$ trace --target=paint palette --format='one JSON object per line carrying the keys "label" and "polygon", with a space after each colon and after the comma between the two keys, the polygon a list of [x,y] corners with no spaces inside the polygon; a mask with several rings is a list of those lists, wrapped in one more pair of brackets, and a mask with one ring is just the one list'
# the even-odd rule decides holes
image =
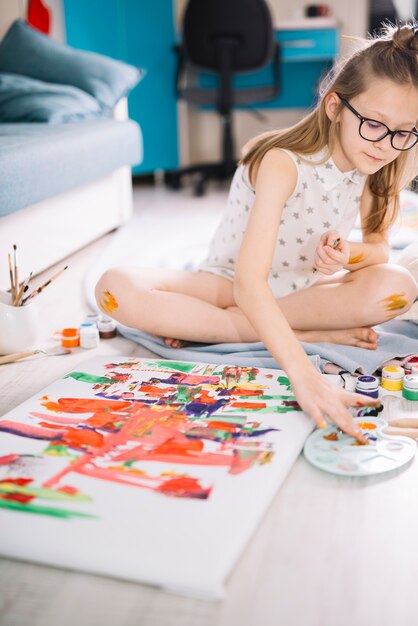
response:
{"label": "paint palette", "polygon": [[348,476],[364,476],[383,473],[396,469],[404,465],[414,457],[416,450],[416,442],[409,438],[400,436],[396,437],[386,435],[381,431],[388,423],[382,419],[368,416],[354,419],[361,429],[369,443],[365,445],[359,444],[357,440],[343,432],[334,424],[324,429],[316,429],[308,438],[304,447],[304,454],[307,460],[318,468],[331,473]]}

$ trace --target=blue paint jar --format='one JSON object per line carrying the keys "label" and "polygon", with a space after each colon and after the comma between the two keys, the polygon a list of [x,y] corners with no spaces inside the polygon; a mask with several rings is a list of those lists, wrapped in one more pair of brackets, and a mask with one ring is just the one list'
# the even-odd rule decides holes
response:
{"label": "blue paint jar", "polygon": [[355,391],[360,394],[368,396],[374,398],[378,398],[379,394],[379,381],[377,377],[373,376],[359,376],[356,381]]}

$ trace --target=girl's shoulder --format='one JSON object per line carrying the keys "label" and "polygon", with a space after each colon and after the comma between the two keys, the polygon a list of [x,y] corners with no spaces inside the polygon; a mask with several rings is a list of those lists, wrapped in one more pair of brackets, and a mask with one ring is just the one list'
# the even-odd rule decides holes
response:
{"label": "girl's shoulder", "polygon": [[273,169],[275,175],[277,175],[279,168],[285,176],[292,175],[298,176],[298,166],[299,158],[297,154],[285,148],[272,148],[266,152],[260,162],[254,163],[251,169],[245,165],[245,175],[249,185],[253,189],[255,189],[258,173],[261,166]]}

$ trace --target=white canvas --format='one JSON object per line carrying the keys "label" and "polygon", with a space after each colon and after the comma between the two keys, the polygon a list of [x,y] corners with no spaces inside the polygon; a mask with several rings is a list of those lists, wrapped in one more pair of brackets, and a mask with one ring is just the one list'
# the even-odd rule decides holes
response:
{"label": "white canvas", "polygon": [[314,426],[311,420],[297,407],[283,371],[124,357],[98,357],[82,364],[81,372],[72,372],[0,418],[0,552],[6,556],[157,585],[180,593],[214,599],[222,597],[227,577]]}

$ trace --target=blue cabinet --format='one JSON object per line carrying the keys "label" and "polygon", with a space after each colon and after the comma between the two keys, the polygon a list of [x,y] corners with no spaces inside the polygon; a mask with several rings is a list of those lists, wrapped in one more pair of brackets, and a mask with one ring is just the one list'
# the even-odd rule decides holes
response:
{"label": "blue cabinet", "polygon": [[[339,30],[335,28],[317,28],[289,29],[277,30],[275,36],[280,45],[280,94],[273,100],[256,104],[254,108],[310,108],[314,103],[318,86],[321,78],[332,66],[334,60],[339,51]],[[273,70],[272,65],[261,70],[244,74],[236,77],[234,81],[234,88],[242,88],[269,84],[272,82]],[[201,87],[214,88],[217,83],[216,75],[209,73],[201,73],[200,78]],[[251,108],[250,104],[237,108]],[[213,108],[205,105],[205,109]]]}
{"label": "blue cabinet", "polygon": [[145,69],[145,77],[129,96],[128,103],[130,117],[139,123],[143,134],[144,148],[144,158],[141,164],[133,168],[134,174],[149,173],[159,169],[176,169],[179,165],[177,110],[175,87],[176,59],[173,50],[175,39],[173,4],[172,0],[63,0],[67,39],[69,45],[107,55]]}

